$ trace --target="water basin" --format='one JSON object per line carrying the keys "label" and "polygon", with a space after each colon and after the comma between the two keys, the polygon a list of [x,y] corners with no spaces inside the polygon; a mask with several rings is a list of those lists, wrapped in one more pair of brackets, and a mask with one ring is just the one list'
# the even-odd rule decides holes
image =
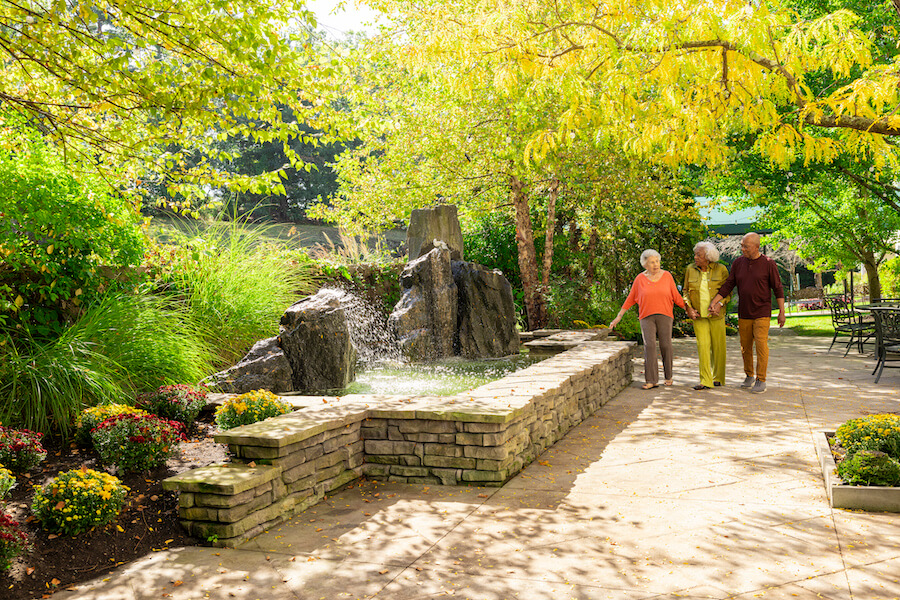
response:
{"label": "water basin", "polygon": [[428,395],[451,395],[481,386],[542,360],[545,356],[522,354],[496,359],[471,360],[462,358],[452,358],[432,363],[412,363],[384,362],[368,367],[357,373],[356,380],[345,388],[332,393],[339,396],[351,394]]}

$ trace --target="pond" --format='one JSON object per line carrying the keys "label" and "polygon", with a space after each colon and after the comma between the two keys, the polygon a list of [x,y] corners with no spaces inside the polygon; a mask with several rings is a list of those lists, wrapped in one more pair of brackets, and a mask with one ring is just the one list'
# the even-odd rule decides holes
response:
{"label": "pond", "polygon": [[419,395],[451,395],[478,387],[492,381],[500,379],[511,373],[524,368],[547,357],[547,356],[522,354],[496,359],[471,360],[460,358],[453,358],[431,363],[414,363],[384,362],[368,367],[357,373],[356,380],[345,388],[334,393],[340,396],[351,394]]}

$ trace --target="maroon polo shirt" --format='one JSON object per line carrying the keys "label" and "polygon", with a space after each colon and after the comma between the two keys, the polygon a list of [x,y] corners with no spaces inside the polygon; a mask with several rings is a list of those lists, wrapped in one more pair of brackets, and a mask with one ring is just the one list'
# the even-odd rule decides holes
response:
{"label": "maroon polo shirt", "polygon": [[747,319],[770,318],[772,311],[771,295],[773,291],[776,298],[784,298],[783,288],[776,264],[773,260],[761,254],[757,259],[750,259],[743,256],[738,257],[732,264],[729,275],[718,291],[719,296],[725,297],[736,287],[739,295],[738,310],[739,319]]}

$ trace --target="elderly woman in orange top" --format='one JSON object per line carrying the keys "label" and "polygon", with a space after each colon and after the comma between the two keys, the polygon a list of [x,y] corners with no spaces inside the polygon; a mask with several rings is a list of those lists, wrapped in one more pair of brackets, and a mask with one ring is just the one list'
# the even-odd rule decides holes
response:
{"label": "elderly woman in orange top", "polygon": [[676,286],[673,276],[667,271],[661,269],[661,258],[659,253],[649,248],[641,254],[640,261],[645,270],[636,277],[630,292],[618,314],[610,323],[610,330],[617,325],[626,311],[637,303],[639,310],[639,317],[644,344],[645,382],[642,389],[650,389],[658,387],[659,375],[656,342],[659,338],[659,351],[662,356],[665,380],[665,385],[669,386],[673,385],[673,361],[672,328],[674,317],[674,304],[685,309],[685,303]]}

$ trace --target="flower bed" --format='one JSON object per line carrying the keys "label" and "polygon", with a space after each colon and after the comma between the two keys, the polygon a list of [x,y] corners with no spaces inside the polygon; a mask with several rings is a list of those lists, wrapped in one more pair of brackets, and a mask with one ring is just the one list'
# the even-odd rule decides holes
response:
{"label": "flower bed", "polygon": [[854,509],[878,512],[900,512],[900,487],[845,485],[836,473],[837,467],[830,443],[834,433],[829,431],[818,431],[814,433],[817,454],[822,468],[830,505],[834,508]]}

